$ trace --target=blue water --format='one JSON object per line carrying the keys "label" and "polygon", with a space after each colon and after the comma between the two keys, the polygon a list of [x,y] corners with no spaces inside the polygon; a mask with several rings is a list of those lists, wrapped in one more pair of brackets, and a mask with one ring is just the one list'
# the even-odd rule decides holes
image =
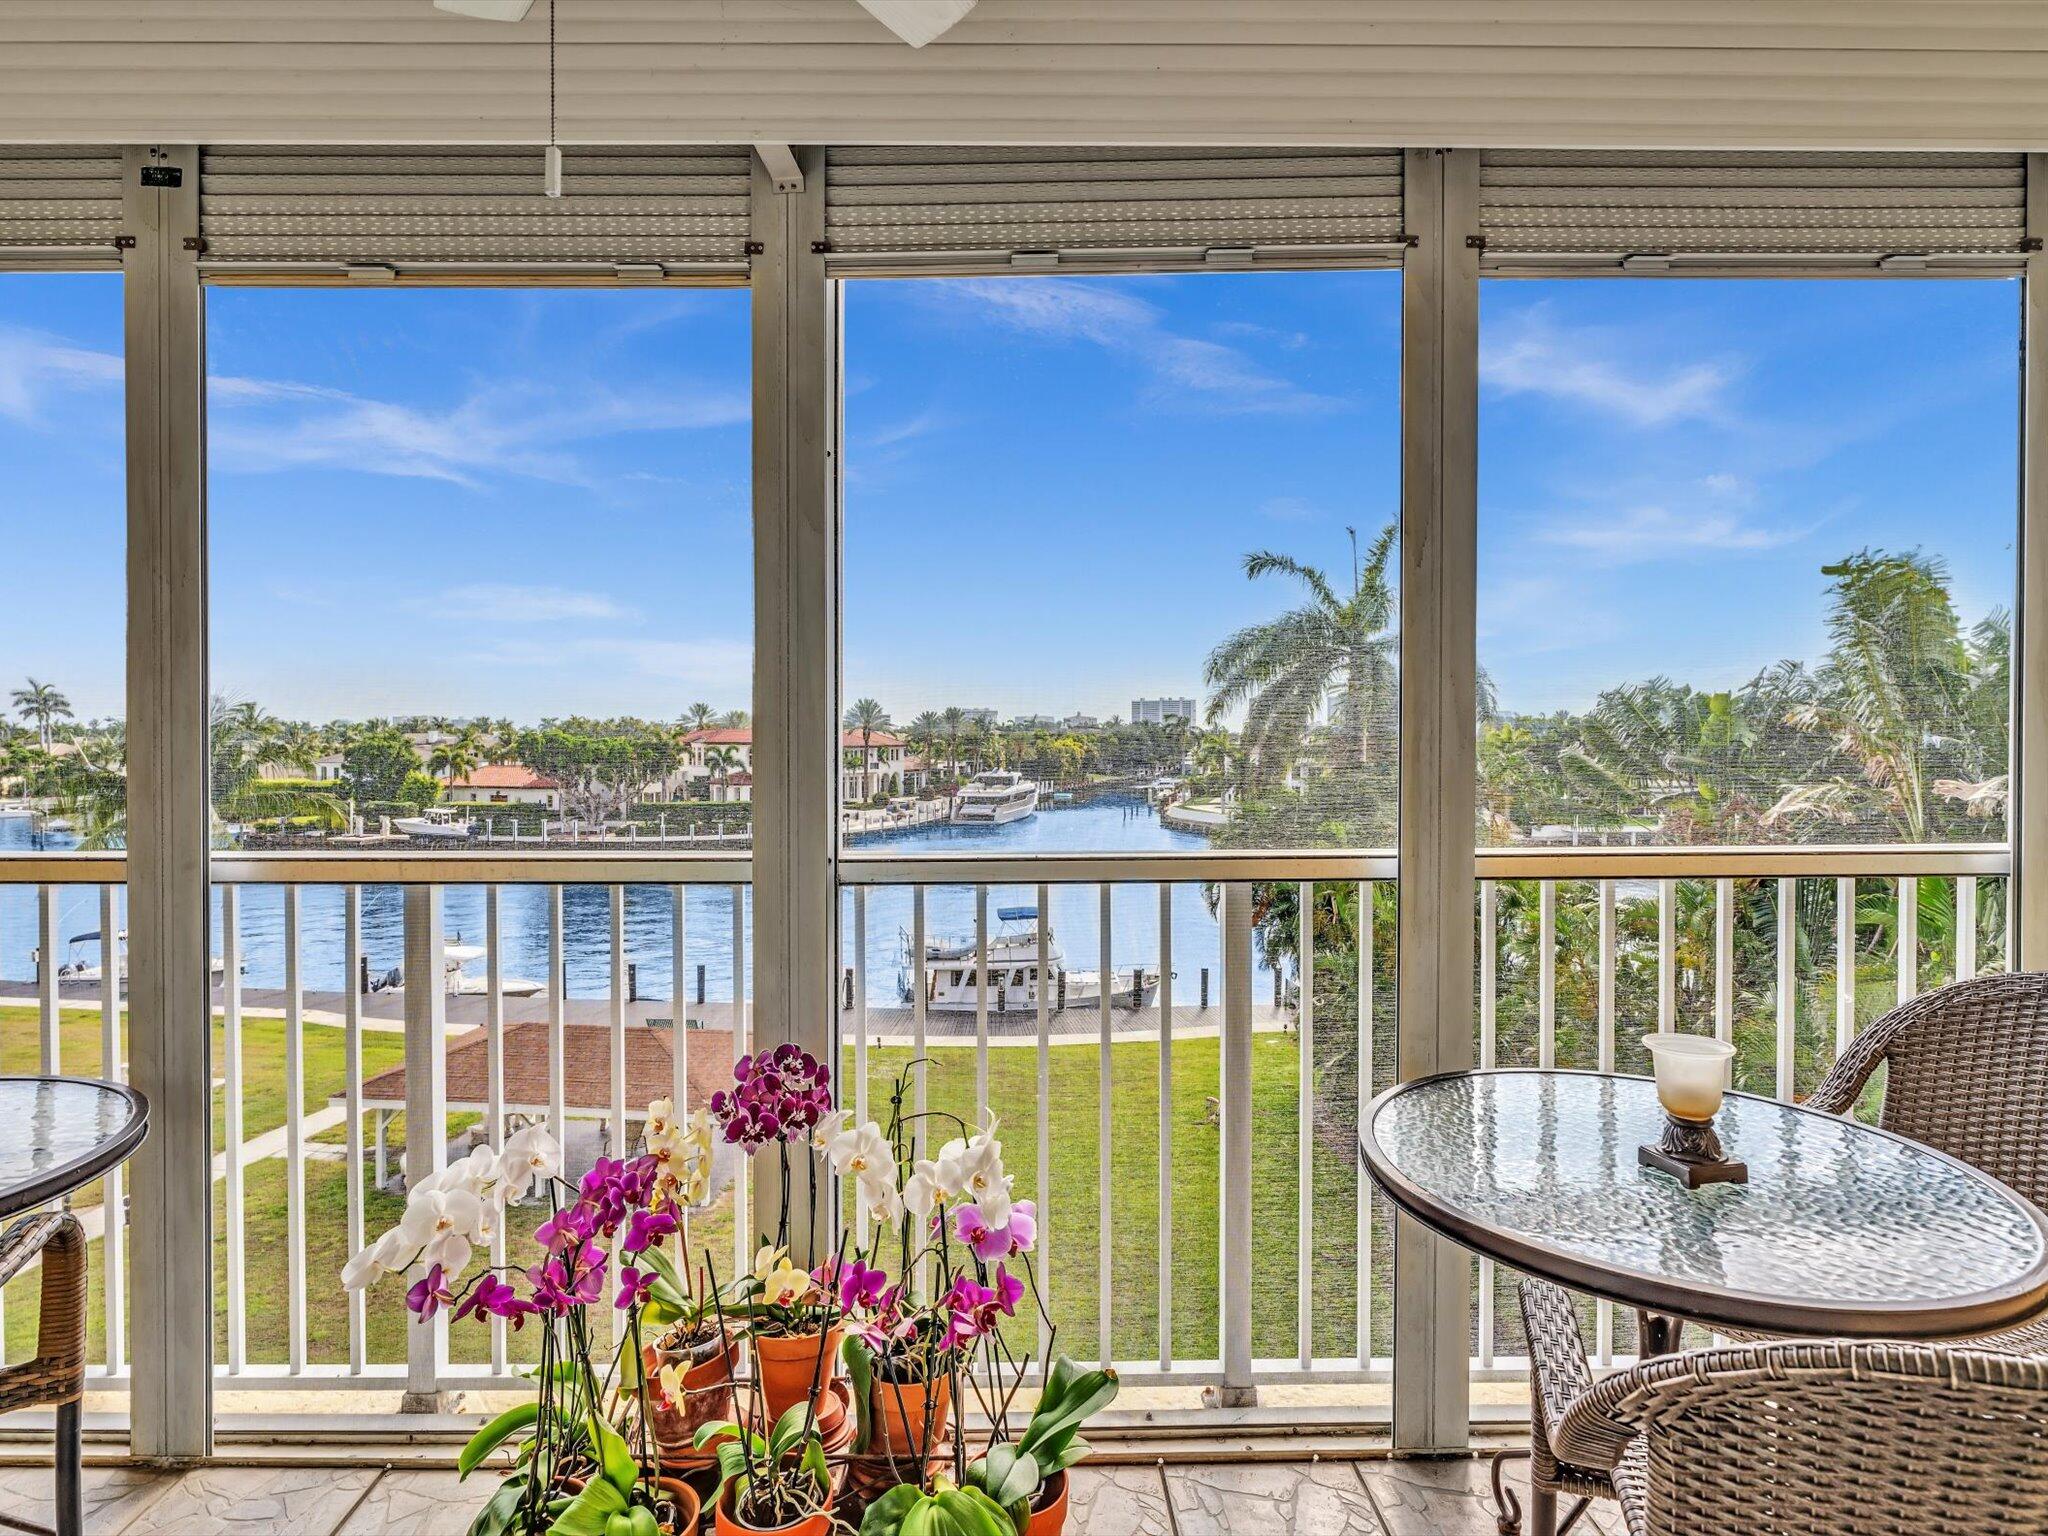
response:
{"label": "blue water", "polygon": [[[863,839],[860,852],[1021,854],[1058,852],[1201,851],[1207,839],[1167,827],[1141,799],[1123,798],[1045,809],[1029,819],[998,828],[925,827]],[[603,886],[570,886],[564,890],[564,931],[569,990],[576,997],[604,997],[610,990],[610,892]],[[687,892],[686,985],[694,999],[696,966],[704,967],[704,997],[715,1002],[732,998],[732,889],[697,886]],[[671,994],[672,904],[667,886],[628,887],[625,917],[627,959],[638,966],[640,996],[666,1000]],[[310,991],[336,991],[343,987],[343,893],[339,887],[306,886],[300,896],[302,983]],[[501,888],[502,962],[507,978],[545,979],[548,969],[548,890],[514,885]],[[911,927],[912,894],[908,888],[875,888],[867,896],[869,998],[876,1006],[895,1003],[904,936]],[[283,891],[275,887],[244,887],[240,893],[240,934],[247,986],[272,989],[283,985]],[[1217,975],[1219,935],[1198,883],[1173,887],[1173,937],[1177,995],[1193,1002],[1203,966]],[[1159,953],[1157,885],[1113,888],[1110,957],[1113,969],[1155,964]],[[1099,894],[1096,886],[1054,886],[1051,903],[1054,934],[1069,966],[1088,969],[1099,965]],[[403,892],[396,886],[365,886],[362,892],[362,945],[374,975],[401,965],[403,947]],[[0,979],[31,981],[38,919],[32,890],[0,886]],[[970,938],[975,928],[973,887],[935,887],[925,893],[929,936]],[[444,887],[444,924],[449,937],[482,944],[485,927],[483,887]],[[61,887],[57,925],[60,952],[71,935],[100,928],[98,887]],[[995,887],[989,892],[990,932],[998,932],[997,907],[1035,903],[1036,887]],[[0,818],[0,850],[35,847],[27,818]],[[843,963],[854,964],[853,896],[842,895]],[[213,896],[213,953],[221,953],[219,893]],[[117,922],[125,923],[125,892],[116,889]],[[751,927],[744,973],[751,977]],[[97,959],[93,946],[81,946],[81,955]]]}

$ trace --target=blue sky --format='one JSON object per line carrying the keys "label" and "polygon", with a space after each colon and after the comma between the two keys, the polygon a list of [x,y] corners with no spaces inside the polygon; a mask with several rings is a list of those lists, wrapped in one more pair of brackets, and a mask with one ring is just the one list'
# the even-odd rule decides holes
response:
{"label": "blue sky", "polygon": [[[636,713],[671,718],[692,700],[747,704],[751,643],[747,299],[731,292],[218,290],[208,295],[215,680],[283,715]],[[879,697],[898,718],[953,702],[1016,712],[1123,714],[1135,694],[1198,693],[1201,658],[1231,628],[1275,613],[1292,591],[1242,576],[1243,553],[1271,547],[1342,573],[1352,525],[1366,538],[1397,512],[1399,278],[1366,273],[870,282],[847,291],[845,689]],[[1602,687],[1657,672],[1715,687],[1822,647],[1823,563],[1862,546],[1925,547],[1949,560],[1966,619],[2011,601],[2017,434],[2017,287],[2013,282],[1491,281],[1484,292],[1479,651],[1509,708],[1581,707]],[[0,276],[0,542],[0,677],[56,680],[85,715],[120,709],[122,496],[118,279],[105,276]]]}

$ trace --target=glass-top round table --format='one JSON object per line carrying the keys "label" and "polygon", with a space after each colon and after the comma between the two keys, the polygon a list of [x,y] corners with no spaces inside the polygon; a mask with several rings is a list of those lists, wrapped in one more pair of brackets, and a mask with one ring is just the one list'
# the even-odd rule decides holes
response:
{"label": "glass-top round table", "polygon": [[148,1113],[144,1096],[130,1088],[93,1079],[53,1077],[0,1077],[0,1219],[77,1190],[131,1154],[146,1134]]}
{"label": "glass-top round table", "polygon": [[1687,1189],[1671,1176],[1637,1164],[1637,1146],[1657,1141],[1665,1118],[1650,1079],[1587,1072],[1507,1069],[1446,1074],[1397,1086],[1373,1101],[1360,1134],[1361,1154],[1372,1177],[1398,1206],[1429,1228],[1505,1265],[1651,1313],[1741,1330],[1858,1337],[1943,1338],[1992,1331],[2026,1321],[2048,1307],[2048,1217],[2001,1181],[1921,1144],[1839,1117],[1750,1095],[1729,1094],[1715,1124],[1729,1157],[1747,1163],[1748,1182]]}

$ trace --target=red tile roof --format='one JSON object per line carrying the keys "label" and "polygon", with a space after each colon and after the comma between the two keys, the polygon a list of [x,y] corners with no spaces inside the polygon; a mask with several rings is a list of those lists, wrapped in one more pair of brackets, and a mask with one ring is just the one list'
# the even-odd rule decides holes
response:
{"label": "red tile roof", "polygon": [[[563,1028],[565,1105],[570,1109],[606,1110],[610,1107],[611,1032],[609,1026],[568,1023]],[[503,1057],[505,1102],[510,1106],[545,1107],[549,1101],[549,1024],[543,1020],[505,1024]],[[652,1099],[673,1094],[672,1029],[634,1023],[626,1030],[627,1104],[630,1115],[641,1115]],[[446,1052],[446,1101],[452,1106],[481,1106],[487,1102],[488,1034],[481,1028],[449,1041]],[[712,1092],[729,1084],[732,1060],[731,1033],[726,1029],[691,1030],[688,1034],[690,1105],[704,1105]],[[403,1103],[407,1076],[400,1065],[370,1078],[363,1086],[363,1099],[371,1103]]]}
{"label": "red tile roof", "polygon": [[450,781],[447,788],[557,790],[562,787],[557,781],[519,764],[489,764],[478,767],[465,777]]}

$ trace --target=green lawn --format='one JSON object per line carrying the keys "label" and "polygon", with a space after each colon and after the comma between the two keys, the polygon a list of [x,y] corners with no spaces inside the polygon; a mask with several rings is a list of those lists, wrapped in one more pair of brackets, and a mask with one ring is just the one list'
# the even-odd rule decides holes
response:
{"label": "green lawn", "polygon": [[[1051,1053],[1051,1177],[1043,1277],[1064,1348],[1082,1356],[1098,1352],[1099,1056],[1094,1046],[1067,1046]],[[1142,1358],[1158,1353],[1158,1051],[1152,1042],[1127,1042],[1111,1052],[1110,1247],[1114,1354]],[[1181,1359],[1216,1355],[1218,1180],[1216,1041],[1180,1041],[1173,1052],[1173,1349]],[[1297,1054],[1291,1036],[1259,1036],[1254,1045],[1254,1322],[1257,1353],[1288,1356],[1295,1348],[1297,1146],[1295,1100]],[[249,1360],[282,1363],[287,1353],[285,1163],[271,1158],[247,1170],[244,1206]],[[1315,1161],[1317,1209],[1316,1352],[1335,1355],[1353,1349],[1355,1173],[1348,1147],[1318,1144]],[[342,1162],[314,1159],[306,1168],[309,1358],[336,1363],[347,1358],[347,1306],[336,1277],[346,1255],[346,1172]],[[1037,1183],[1036,1056],[1029,1049],[991,1051],[990,1092],[1020,1196],[1035,1196]],[[932,1109],[973,1114],[974,1058],[971,1047],[938,1050],[929,1068]],[[388,1282],[370,1296],[365,1323],[373,1361],[404,1358],[402,1289]],[[249,1061],[277,1045],[280,1065],[258,1111],[257,1078],[249,1079],[250,1129],[282,1116],[281,1045],[276,1024],[245,1024]],[[340,1081],[339,1033],[308,1028],[308,1106]],[[18,1360],[33,1346],[34,1288],[17,1286],[6,1315],[7,1357]],[[697,1239],[727,1265],[732,1251],[731,1210],[723,1201],[696,1224]],[[890,1075],[908,1058],[905,1051],[876,1049],[870,1056],[870,1111],[883,1113]],[[225,1359],[225,1215],[216,1207],[216,1350]],[[1377,1242],[1376,1311],[1384,1350],[1390,1246],[1383,1223]],[[373,1236],[397,1218],[403,1202],[372,1190],[366,1197],[366,1231]],[[451,1356],[458,1361],[487,1358],[487,1333],[465,1324],[451,1338]],[[538,1209],[514,1213],[515,1256],[539,1218]],[[93,1351],[102,1349],[97,1279],[90,1321]],[[532,1340],[514,1336],[514,1358],[530,1356]],[[332,1052],[315,1052],[316,1036],[333,1033]]]}

